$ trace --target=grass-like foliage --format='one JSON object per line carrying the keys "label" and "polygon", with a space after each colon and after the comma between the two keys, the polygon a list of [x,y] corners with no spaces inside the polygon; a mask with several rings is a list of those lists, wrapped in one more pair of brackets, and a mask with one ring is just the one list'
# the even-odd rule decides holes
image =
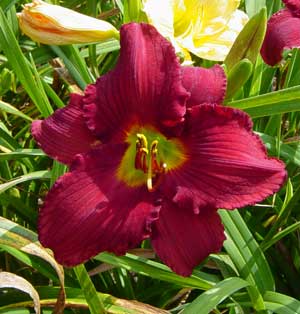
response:
{"label": "grass-like foliage", "polygon": [[[225,228],[226,238],[222,251],[211,255],[193,270],[191,277],[179,276],[162,263],[155,254],[149,241],[145,240],[140,246],[121,257],[105,252],[76,267],[66,269],[57,263],[51,250],[44,248],[38,241],[37,223],[39,209],[53,183],[67,171],[67,167],[47,156],[37,145],[30,132],[32,120],[48,118],[55,110],[65,107],[72,92],[81,93],[88,84],[95,82],[96,78],[113,69],[118,59],[120,46],[118,40],[114,39],[99,43],[55,46],[39,44],[23,34],[19,29],[17,14],[28,1],[22,0],[0,2],[0,313],[13,313],[24,314],[35,313],[98,314],[105,313],[158,314],[163,313],[202,314],[215,313],[244,314],[257,313],[300,314],[300,132],[300,50],[294,49],[285,52],[283,61],[273,68],[264,63],[259,53],[266,29],[267,18],[284,6],[280,0],[241,0],[240,8],[252,19],[240,34],[224,62],[209,61],[192,54],[193,65],[209,68],[216,63],[223,65],[228,81],[224,105],[245,111],[253,118],[255,131],[265,144],[269,155],[279,158],[286,164],[288,179],[280,191],[258,204],[231,211],[218,209]],[[111,23],[118,30],[125,22],[145,20],[145,13],[141,11],[141,1],[121,0],[74,0],[62,1],[55,0],[46,2],[64,6],[90,16],[99,17]]]}

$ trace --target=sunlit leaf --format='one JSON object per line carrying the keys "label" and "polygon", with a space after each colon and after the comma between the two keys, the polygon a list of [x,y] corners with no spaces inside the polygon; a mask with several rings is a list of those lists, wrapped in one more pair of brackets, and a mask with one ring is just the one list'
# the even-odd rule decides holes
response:
{"label": "sunlit leaf", "polygon": [[30,295],[30,296],[33,300],[34,304],[34,309],[36,314],[40,314],[40,303],[39,296],[37,292],[34,288],[28,281],[23,278],[12,273],[4,272],[0,272],[0,288],[12,288],[20,290]]}
{"label": "sunlit leaf", "polygon": [[201,313],[205,314],[205,313],[209,314],[217,305],[237,291],[246,287],[250,285],[249,282],[236,277],[228,278],[218,283],[212,288],[208,290],[202,294],[197,298],[188,306],[182,311],[182,314],[190,314]]}
{"label": "sunlit leaf", "polygon": [[65,296],[64,291],[64,273],[63,268],[57,264],[51,253],[41,246],[37,239],[37,235],[33,232],[7,219],[0,217],[0,245],[10,246],[17,249],[21,251],[41,258],[50,264],[56,272],[60,282],[61,288],[59,296],[56,304],[57,310],[57,314],[62,313],[64,305],[64,300]]}

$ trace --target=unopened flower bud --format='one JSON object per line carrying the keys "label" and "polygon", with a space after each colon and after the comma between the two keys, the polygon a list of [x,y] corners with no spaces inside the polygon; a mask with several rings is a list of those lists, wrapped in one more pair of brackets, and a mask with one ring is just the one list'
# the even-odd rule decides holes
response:
{"label": "unopened flower bud", "polygon": [[46,44],[53,45],[57,45],[98,42],[113,39],[119,39],[119,33],[115,27],[109,23],[77,12],[60,6],[49,4],[40,0],[35,0],[31,3],[25,5],[21,13],[18,13],[19,24],[21,29],[24,33],[35,41]]}

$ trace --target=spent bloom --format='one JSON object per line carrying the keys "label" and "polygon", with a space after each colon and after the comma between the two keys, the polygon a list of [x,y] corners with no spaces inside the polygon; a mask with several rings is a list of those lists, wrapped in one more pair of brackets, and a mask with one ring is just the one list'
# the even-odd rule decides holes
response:
{"label": "spent bloom", "polygon": [[122,254],[138,245],[143,239],[150,238],[153,247],[159,257],[177,273],[186,276],[191,274],[193,268],[211,253],[220,251],[225,238],[222,224],[216,208],[232,209],[261,201],[279,189],[286,177],[284,164],[276,158],[268,158],[262,142],[252,131],[252,122],[247,114],[239,110],[219,105],[223,101],[226,85],[225,73],[218,64],[210,69],[180,66],[172,45],[149,24],[130,23],[123,26],[120,31],[121,39],[120,57],[115,68],[87,87],[84,95],[72,94],[69,104],[46,119],[33,122],[32,134],[42,149],[50,156],[70,166],[70,171],[59,178],[48,194],[39,215],[38,227],[39,239],[44,246],[52,249],[57,260],[64,265],[71,266],[81,263],[100,252],[107,251]]}
{"label": "spent bloom", "polygon": [[266,35],[261,49],[261,55],[264,61],[269,65],[273,66],[280,62],[282,58],[282,53],[284,49],[300,48],[300,0],[283,0],[286,7],[283,9],[272,15],[268,22],[267,27]]}
{"label": "spent bloom", "polygon": [[114,26],[107,22],[81,14],[69,9],[56,5],[49,4],[40,0],[34,0],[33,2],[25,5],[21,13],[18,13],[19,24],[22,31],[29,37],[38,42],[51,45],[73,44],[80,43],[89,43],[103,41],[114,38],[119,39],[119,33]]}
{"label": "spent bloom", "polygon": [[167,0],[163,1],[159,0],[143,0],[143,9],[150,23],[155,26],[160,33],[171,41],[177,51],[181,51],[186,55],[188,51],[202,58],[210,60],[220,61],[224,60],[237,36],[248,20],[248,16],[242,11],[237,9],[241,0]]}

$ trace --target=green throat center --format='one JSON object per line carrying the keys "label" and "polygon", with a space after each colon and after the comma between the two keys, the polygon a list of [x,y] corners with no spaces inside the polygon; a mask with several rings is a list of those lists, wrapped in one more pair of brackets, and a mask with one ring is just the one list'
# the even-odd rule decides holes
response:
{"label": "green throat center", "polygon": [[148,191],[151,192],[155,191],[159,185],[163,177],[166,173],[179,167],[187,160],[184,145],[177,138],[168,139],[152,127],[142,127],[134,126],[129,131],[125,140],[128,144],[128,147],[121,161],[117,171],[117,178],[126,183],[127,186],[132,187],[138,187],[146,184]]}

